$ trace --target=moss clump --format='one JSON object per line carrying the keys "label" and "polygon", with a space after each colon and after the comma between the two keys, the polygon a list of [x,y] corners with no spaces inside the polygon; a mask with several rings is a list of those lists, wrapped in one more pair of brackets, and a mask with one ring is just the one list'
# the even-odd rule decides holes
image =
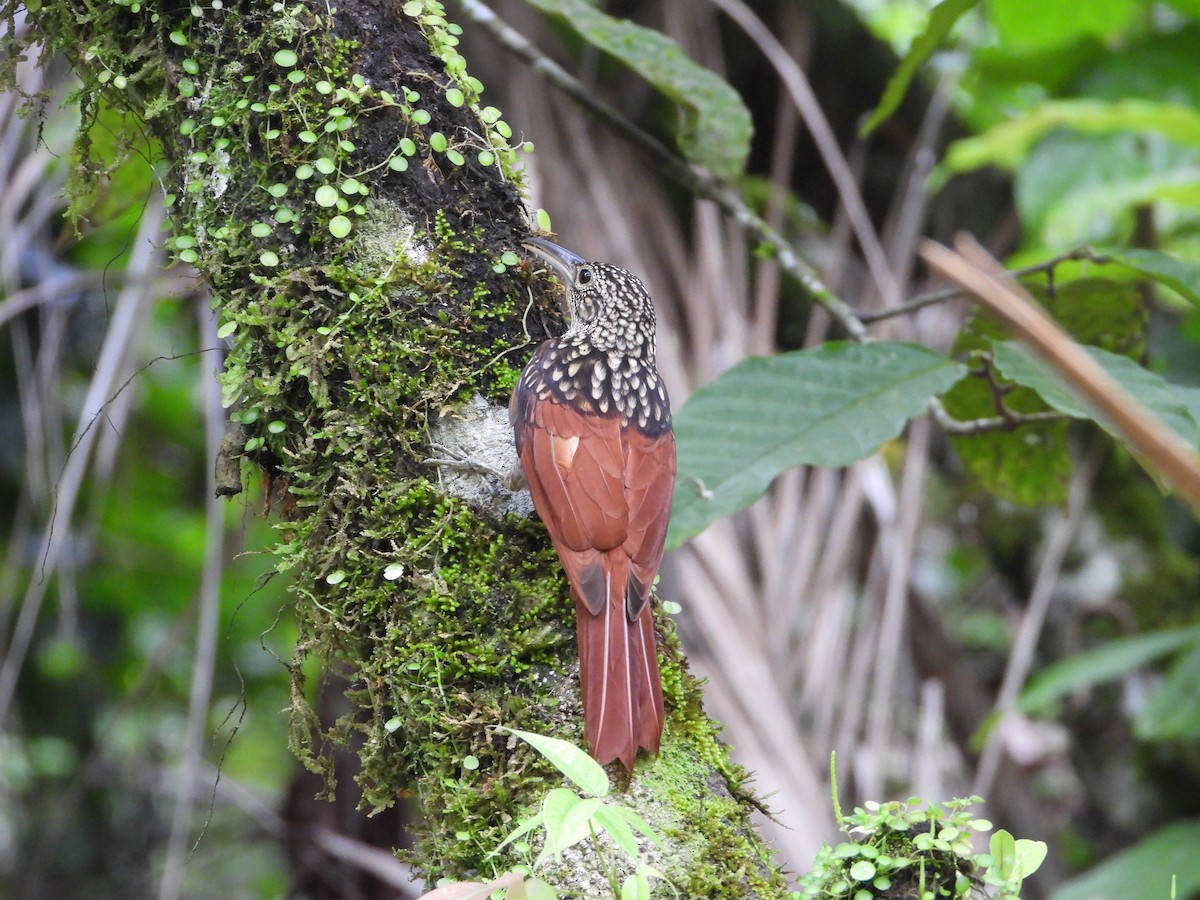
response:
{"label": "moss clump", "polygon": [[[356,707],[323,736],[338,743],[361,743],[362,772],[358,779],[366,802],[376,809],[391,805],[399,787],[420,782],[424,812],[417,857],[428,870],[460,871],[478,864],[481,849],[499,844],[517,798],[527,797],[529,775],[515,765],[495,724],[537,728],[558,717],[557,698],[545,695],[546,669],[573,639],[571,606],[549,552],[533,526],[520,524],[505,537],[458,500],[443,496],[422,479],[361,492],[349,482],[300,527],[315,530],[296,536],[306,551],[295,578],[297,592],[307,600],[304,641],[309,651],[353,665],[353,684],[347,695]],[[460,833],[471,833],[471,843],[457,839]]]}
{"label": "moss clump", "polygon": [[[658,760],[641,771],[641,788],[651,795],[672,797],[671,808],[660,810],[661,818],[652,818],[650,823],[678,849],[668,873],[682,896],[713,898],[780,897],[786,893],[786,881],[771,862],[771,849],[757,836],[749,819],[748,805],[747,773],[729,761],[724,747],[716,741],[714,729],[701,710],[690,705],[672,719],[667,744]],[[714,771],[711,760],[719,761]]]}

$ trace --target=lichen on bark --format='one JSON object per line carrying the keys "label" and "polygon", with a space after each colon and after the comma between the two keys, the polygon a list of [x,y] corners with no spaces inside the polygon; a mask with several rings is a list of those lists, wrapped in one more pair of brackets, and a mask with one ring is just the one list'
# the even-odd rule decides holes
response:
{"label": "lichen on bark", "polygon": [[[490,874],[521,859],[487,855],[559,778],[545,761],[494,728],[501,725],[581,740],[572,603],[541,524],[451,495],[427,460],[431,425],[479,400],[503,404],[531,348],[561,322],[543,282],[512,259],[529,227],[510,132],[456,51],[456,31],[434,1],[345,0],[336,7],[229,0],[202,8],[134,1],[31,3],[24,29],[14,28],[19,3],[0,0],[9,22],[9,53],[40,43],[67,56],[82,82],[78,212],[85,212],[86,185],[112,166],[88,144],[89,124],[102,109],[118,110],[161,166],[174,228],[171,246],[211,284],[229,352],[221,384],[234,421],[242,428],[244,460],[267,471],[280,528],[280,566],[289,571],[301,633],[294,665],[293,745],[305,765],[325,773],[329,745],[354,746],[360,758],[364,804],[375,810],[412,791],[421,805],[412,860],[429,878]],[[668,621],[660,617],[668,727],[660,759],[640,763],[629,799],[668,841],[664,871],[688,897],[781,896],[784,882],[749,824],[745,777],[717,741]],[[330,728],[307,707],[301,671],[310,656],[347,678],[350,711]]]}

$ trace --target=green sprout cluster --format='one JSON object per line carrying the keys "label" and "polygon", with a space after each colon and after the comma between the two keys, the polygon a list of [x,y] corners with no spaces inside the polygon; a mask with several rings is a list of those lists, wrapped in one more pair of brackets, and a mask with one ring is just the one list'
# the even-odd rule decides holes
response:
{"label": "green sprout cluster", "polygon": [[942,805],[914,797],[902,802],[868,802],[840,820],[841,827],[851,839],[835,846],[824,845],[818,854],[813,869],[800,880],[800,890],[792,897],[830,900],[870,900],[874,898],[909,897],[919,900],[942,900],[948,898],[990,897],[994,900],[1019,900],[1022,880],[1037,869],[1045,855],[1046,845],[1039,841],[1015,840],[1005,830],[994,833],[987,853],[975,850],[977,836],[993,830],[992,822],[975,817],[968,808],[983,801],[979,796],[952,800]]}
{"label": "green sprout cluster", "polygon": [[[534,146],[529,140],[514,144],[512,127],[503,120],[501,111],[493,105],[480,105],[484,87],[481,81],[468,73],[466,60],[458,50],[461,26],[446,20],[444,4],[438,0],[406,0],[402,7],[403,13],[417,22],[429,43],[430,51],[443,62],[446,72],[455,83],[444,92],[447,103],[456,108],[465,106],[473,111],[486,129],[482,135],[474,135],[473,150],[478,164],[487,168],[498,163],[509,171],[517,162],[517,149],[532,153]],[[456,165],[464,165],[463,151],[469,142],[454,143],[438,131],[430,135],[430,146]]]}

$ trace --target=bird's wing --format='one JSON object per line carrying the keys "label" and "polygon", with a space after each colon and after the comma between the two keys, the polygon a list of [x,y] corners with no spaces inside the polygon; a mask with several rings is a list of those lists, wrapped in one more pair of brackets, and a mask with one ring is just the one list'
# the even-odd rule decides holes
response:
{"label": "bird's wing", "polygon": [[523,413],[514,423],[521,462],[536,509],[547,528],[570,579],[586,606],[596,615],[603,611],[607,594],[601,563],[604,554],[627,543],[631,511],[626,497],[624,440],[618,417],[585,415],[568,406],[548,399],[520,405]]}
{"label": "bird's wing", "polygon": [[647,435],[630,426],[626,431],[625,495],[629,508],[628,532],[624,545],[631,562],[629,575],[630,587],[627,596],[627,615],[632,622],[649,600],[653,581],[661,564],[673,495],[676,467],[675,441],[671,431],[656,435]]}

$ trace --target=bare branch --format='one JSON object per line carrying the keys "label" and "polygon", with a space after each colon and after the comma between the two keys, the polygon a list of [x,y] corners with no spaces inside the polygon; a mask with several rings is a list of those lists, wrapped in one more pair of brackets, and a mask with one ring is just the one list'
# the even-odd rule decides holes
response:
{"label": "bare branch", "polygon": [[[905,303],[892,308],[870,313],[863,313],[859,315],[860,320],[867,325],[886,319],[912,313],[929,306],[966,296],[970,292],[962,287],[951,287],[923,294]],[[1111,257],[1096,253],[1092,248],[1084,246],[1036,264],[1006,271],[1011,278],[1022,278],[1033,274],[1052,273],[1054,269],[1065,262],[1086,260],[1102,265],[1111,262]]]}
{"label": "bare branch", "polygon": [[947,433],[954,436],[972,436],[997,431],[1012,431],[1023,426],[1044,422],[1059,421],[1070,418],[1066,414],[1051,410],[1028,413],[1019,413],[1008,410],[1005,415],[964,421],[953,418],[946,410],[939,398],[933,398],[930,402],[930,411],[941,428]]}

